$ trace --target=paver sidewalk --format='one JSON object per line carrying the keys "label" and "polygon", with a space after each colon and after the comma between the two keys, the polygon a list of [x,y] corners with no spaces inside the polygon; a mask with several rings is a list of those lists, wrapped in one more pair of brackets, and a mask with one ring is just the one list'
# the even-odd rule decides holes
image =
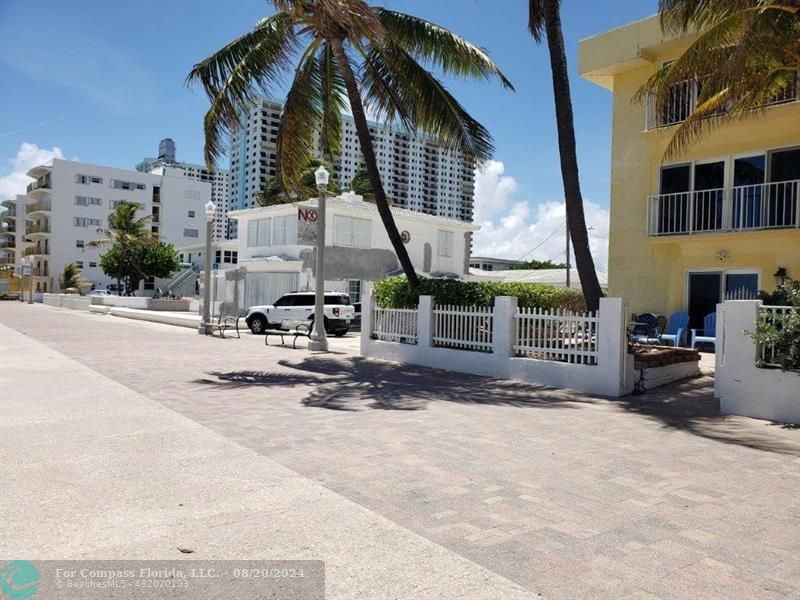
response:
{"label": "paver sidewalk", "polygon": [[[327,598],[523,598],[534,597],[516,584],[400,526],[253,451],[232,442],[35,341],[0,325],[0,390],[0,455],[2,459],[2,488],[0,492],[0,556],[31,559],[320,559],[326,562]],[[177,551],[178,546],[194,550],[190,557]]]}
{"label": "paver sidewalk", "polygon": [[759,599],[800,597],[800,431],[753,419],[720,416],[709,378],[700,378],[638,397],[610,400],[512,382],[365,360],[338,347],[330,356],[263,345],[263,338],[246,334],[239,341],[204,337],[186,329],[27,305],[0,306],[0,320],[106,376],[390,520],[548,599],[589,599],[629,597]]}

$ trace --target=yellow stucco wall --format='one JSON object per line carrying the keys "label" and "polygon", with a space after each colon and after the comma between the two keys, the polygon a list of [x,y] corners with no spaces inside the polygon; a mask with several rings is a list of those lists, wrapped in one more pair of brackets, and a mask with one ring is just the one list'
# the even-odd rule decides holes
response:
{"label": "yellow stucco wall", "polygon": [[[675,56],[681,49],[671,45],[659,55],[652,47],[648,51],[649,61],[628,62],[621,71],[609,64],[583,75],[613,89],[612,165],[610,199],[609,294],[627,298],[632,312],[654,312],[663,314],[686,308],[686,281],[689,270],[726,269],[752,269],[761,273],[761,289],[775,289],[773,274],[779,266],[786,268],[790,276],[800,279],[800,228],[653,237],[647,234],[647,196],[659,194],[659,170],[663,163],[663,153],[675,127],[656,131],[644,131],[645,107],[631,101],[636,91],[661,61]],[[758,154],[770,149],[800,146],[800,101],[768,108],[764,115],[742,122],[726,124],[714,131],[679,159],[668,162],[677,164],[700,160],[727,159],[734,155]],[[592,38],[592,55],[602,51],[602,40]],[[716,257],[723,249],[728,257],[722,262]],[[611,45],[620,34],[608,38]],[[609,50],[609,55],[616,56],[619,52]]]}

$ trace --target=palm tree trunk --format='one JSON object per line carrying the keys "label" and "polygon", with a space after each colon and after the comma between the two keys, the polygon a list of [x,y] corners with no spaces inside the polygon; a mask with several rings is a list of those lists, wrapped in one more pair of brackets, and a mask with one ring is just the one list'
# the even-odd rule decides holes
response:
{"label": "palm tree trunk", "polygon": [[341,39],[329,39],[329,43],[344,80],[362,153],[374,195],[378,211],[391,243],[412,290],[418,287],[419,281],[395,222],[385,194],[375,156],[368,125],[365,115],[359,89],[348,59],[344,51]]}
{"label": "palm tree trunk", "polygon": [[598,310],[602,290],[599,283],[589,245],[583,205],[580,187],[570,90],[558,0],[543,0],[544,27],[546,34],[550,58],[556,113],[561,168],[565,197],[567,223],[575,254],[575,260],[587,308],[591,311]]}

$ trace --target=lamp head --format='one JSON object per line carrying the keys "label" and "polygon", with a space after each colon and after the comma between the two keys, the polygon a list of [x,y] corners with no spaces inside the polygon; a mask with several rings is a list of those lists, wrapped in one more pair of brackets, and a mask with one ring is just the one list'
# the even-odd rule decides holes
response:
{"label": "lamp head", "polygon": [[210,201],[205,204],[204,208],[207,221],[212,221],[216,212],[216,208],[215,204],[211,201]]}
{"label": "lamp head", "polygon": [[329,180],[329,173],[322,164],[315,172],[315,178],[317,187],[320,191],[324,191],[327,188]]}

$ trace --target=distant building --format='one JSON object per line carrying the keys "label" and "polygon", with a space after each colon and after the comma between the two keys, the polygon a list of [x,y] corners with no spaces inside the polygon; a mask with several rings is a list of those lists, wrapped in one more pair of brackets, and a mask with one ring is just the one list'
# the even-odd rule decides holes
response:
{"label": "distant building", "polygon": [[138,172],[162,174],[164,167],[169,167],[183,173],[188,179],[209,182],[211,186],[211,199],[217,207],[213,230],[213,239],[218,240],[226,239],[228,235],[228,213],[231,207],[230,202],[230,182],[229,171],[222,169],[211,170],[202,165],[176,161],[176,144],[171,138],[166,138],[159,141],[158,158],[146,158],[135,167]]}
{"label": "distant building", "polygon": [[[14,211],[13,222],[7,211],[2,216],[4,222],[13,224],[18,234],[24,231],[24,243],[17,236],[15,242],[26,247],[16,249],[15,259],[18,263],[24,256],[33,258],[33,278],[35,290],[45,292],[58,290],[58,276],[66,264],[77,263],[86,279],[99,287],[105,287],[113,281],[103,273],[99,263],[105,248],[90,248],[87,243],[101,238],[108,227],[108,216],[123,200],[140,205],[138,215],[151,217],[150,226],[153,233],[177,247],[205,241],[205,224],[204,206],[211,197],[211,183],[186,176],[183,170],[163,166],[160,173],[148,173],[58,159],[33,168],[27,174],[35,180],[27,187],[27,196],[18,196],[16,201],[7,201],[3,204]],[[153,281],[144,281],[144,290],[153,289]]]}
{"label": "distant building", "polygon": [[5,210],[0,213],[0,267],[11,267],[20,265],[27,244],[26,237],[26,227],[28,223],[26,215],[26,206],[33,201],[30,197],[23,195],[17,195],[16,197],[5,200],[0,204]]}
{"label": "distant building", "polygon": [[[465,279],[477,281],[494,281],[512,283],[532,283],[552,285],[558,287],[567,287],[566,280],[566,269],[542,269],[484,270],[470,267],[469,274]],[[580,279],[577,269],[571,269],[570,274],[571,288],[581,289]],[[608,288],[608,273],[599,271],[597,274],[600,285],[604,290]]]}
{"label": "distant building", "polygon": [[[398,127],[370,122],[369,125],[379,169],[387,196],[392,199],[394,206],[431,215],[471,222],[473,214],[475,160],[445,148],[432,138],[418,136]],[[271,100],[260,100],[254,104],[248,114],[242,116],[242,127],[234,133],[230,150],[231,206],[238,210],[257,207],[255,196],[276,173],[277,149],[276,144],[283,103]],[[352,116],[343,115],[341,153],[334,161],[333,179],[344,189],[348,189],[354,176],[364,165]]]}
{"label": "distant building", "polygon": [[496,271],[509,269],[516,265],[522,264],[524,261],[508,259],[487,257],[470,257],[469,262],[470,268],[486,271]]}

